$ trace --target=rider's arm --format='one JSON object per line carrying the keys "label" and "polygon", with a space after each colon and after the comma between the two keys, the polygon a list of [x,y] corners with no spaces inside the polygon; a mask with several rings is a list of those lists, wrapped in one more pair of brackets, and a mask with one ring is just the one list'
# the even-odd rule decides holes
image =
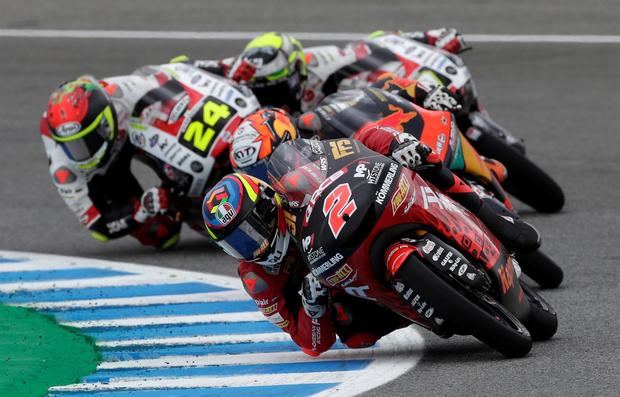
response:
{"label": "rider's arm", "polygon": [[280,269],[277,274],[271,274],[265,271],[264,267],[255,263],[241,262],[238,268],[239,275],[247,292],[254,300],[258,308],[268,320],[290,335],[293,341],[306,353],[313,356],[317,356],[331,347],[335,340],[335,328],[329,308],[320,318],[311,318],[303,309],[301,298],[297,292],[301,285],[292,286],[286,285],[290,275],[284,269]]}
{"label": "rider's arm", "polygon": [[399,77],[391,73],[383,73],[372,86],[392,93],[427,109],[434,110],[439,110],[456,111],[461,109],[461,106],[454,97],[446,88],[441,86],[429,87],[416,80]]}
{"label": "rider's arm", "polygon": [[211,73],[222,76],[227,76],[230,69],[235,59],[234,57],[231,57],[218,60],[209,60],[191,59],[185,55],[181,55],[171,59],[170,63],[186,63]]}
{"label": "rider's arm", "polygon": [[457,54],[471,48],[465,43],[462,35],[455,28],[439,28],[426,31],[400,32],[400,35],[409,39],[440,48],[446,51]]}

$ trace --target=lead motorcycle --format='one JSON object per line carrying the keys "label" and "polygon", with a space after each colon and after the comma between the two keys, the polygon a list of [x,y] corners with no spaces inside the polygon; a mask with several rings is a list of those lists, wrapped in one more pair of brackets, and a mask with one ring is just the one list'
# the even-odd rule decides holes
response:
{"label": "lead motorcycle", "polygon": [[[499,242],[477,218],[451,199],[436,191],[415,173],[349,139],[320,141],[302,139],[287,142],[276,149],[269,162],[269,179],[291,208],[291,220],[298,247],[308,268],[323,284],[357,297],[373,301],[420,325],[444,336],[452,334],[472,335],[508,357],[522,357],[530,351],[533,340],[551,339],[557,329],[557,317],[550,305],[518,277],[514,260]],[[392,255],[402,255],[401,266],[396,270],[386,266]]]}
{"label": "lead motorcycle", "polygon": [[[341,91],[326,97],[313,111],[301,116],[299,124],[301,133],[306,136],[314,135],[322,139],[330,139],[354,136],[359,131],[377,126],[386,127],[411,134],[432,148],[439,156],[444,164],[471,186],[482,197],[495,207],[497,212],[514,218],[518,218],[510,200],[503,188],[505,170],[502,165],[491,159],[483,158],[460,132],[451,113],[447,112],[426,110],[389,92],[372,87]],[[557,264],[540,250],[515,253],[516,258],[522,262],[524,273],[544,288],[554,288],[560,285],[563,279],[563,271]],[[311,115],[311,122],[307,124],[315,130],[309,130],[302,120]]]}
{"label": "lead motorcycle", "polygon": [[[384,72],[390,72],[402,77],[418,80],[428,85],[441,85],[448,88],[459,97],[463,107],[456,115],[457,125],[480,154],[500,161],[508,170],[508,177],[504,185],[507,191],[539,212],[553,213],[561,210],[565,201],[564,194],[561,188],[552,178],[525,155],[525,146],[523,140],[516,137],[492,119],[479,102],[476,88],[469,70],[459,56],[429,45],[394,34],[385,34],[357,43],[348,45],[358,54],[359,61],[343,70],[339,85],[339,89],[357,88],[373,82]],[[307,49],[308,53],[321,52],[321,47],[312,47]]]}

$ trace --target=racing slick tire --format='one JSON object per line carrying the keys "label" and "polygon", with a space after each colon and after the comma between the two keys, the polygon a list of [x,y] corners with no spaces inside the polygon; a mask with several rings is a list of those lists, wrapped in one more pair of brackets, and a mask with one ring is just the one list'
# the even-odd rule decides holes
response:
{"label": "racing slick tire", "polygon": [[427,264],[414,255],[410,255],[397,272],[396,278],[404,281],[406,285],[410,285],[434,307],[436,312],[445,317],[445,322],[458,329],[456,333],[463,334],[470,334],[507,357],[512,358],[522,357],[528,354],[532,346],[532,340],[526,327],[514,316],[492,298],[485,294],[472,291],[461,285],[444,273],[434,270],[431,264]]}
{"label": "racing slick tire", "polygon": [[539,212],[548,213],[558,212],[563,208],[565,201],[564,193],[559,185],[546,173],[526,157],[500,138],[489,134],[485,134],[472,143],[480,154],[500,161],[508,171],[508,177],[502,184],[505,190],[524,203],[530,206]]}
{"label": "racing slick tire", "polygon": [[540,250],[525,252],[519,252],[515,253],[515,257],[524,273],[543,288],[546,289],[551,289],[556,288],[562,283],[564,275],[562,269],[551,259]]}
{"label": "racing slick tire", "polygon": [[558,325],[557,314],[548,302],[528,285],[524,281],[520,280],[521,286],[530,303],[530,313],[528,319],[524,323],[530,332],[533,341],[538,341],[549,340],[557,331]]}

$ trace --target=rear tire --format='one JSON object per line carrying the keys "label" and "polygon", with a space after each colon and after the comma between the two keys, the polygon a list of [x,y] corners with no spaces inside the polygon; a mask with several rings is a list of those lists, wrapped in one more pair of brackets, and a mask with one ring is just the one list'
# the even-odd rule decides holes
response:
{"label": "rear tire", "polygon": [[525,156],[513,148],[500,138],[485,133],[477,140],[471,142],[478,152],[483,155],[500,161],[508,169],[508,177],[502,184],[505,190],[524,203],[530,206],[539,212],[548,213],[554,213],[559,211],[563,208],[565,201],[564,193],[559,185],[546,173]]}
{"label": "rear tire", "polygon": [[461,286],[444,274],[437,273],[425,263],[415,256],[410,256],[407,261],[399,270],[396,277],[403,280],[432,305],[441,316],[445,316],[446,322],[459,328],[459,333],[464,330],[486,344],[508,357],[512,358],[523,357],[531,350],[532,340],[526,327],[522,324],[510,313],[491,298],[472,293]]}
{"label": "rear tire", "polygon": [[517,252],[515,256],[523,272],[534,281],[540,285],[543,289],[551,289],[556,288],[562,283],[564,275],[562,269],[551,259],[539,250],[528,252]]}
{"label": "rear tire", "polygon": [[530,313],[528,319],[524,322],[530,333],[532,340],[537,341],[549,340],[557,331],[558,326],[557,315],[556,313],[549,303],[524,282],[520,280],[520,284],[530,303]]}

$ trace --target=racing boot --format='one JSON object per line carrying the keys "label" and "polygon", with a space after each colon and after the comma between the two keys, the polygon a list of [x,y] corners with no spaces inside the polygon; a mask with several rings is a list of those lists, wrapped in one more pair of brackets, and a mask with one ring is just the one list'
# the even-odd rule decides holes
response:
{"label": "racing boot", "polygon": [[533,251],[540,247],[541,243],[541,237],[539,232],[530,224],[520,219],[514,214],[493,199],[487,198],[482,198],[482,204],[476,213],[476,215],[500,241],[509,251]]}

